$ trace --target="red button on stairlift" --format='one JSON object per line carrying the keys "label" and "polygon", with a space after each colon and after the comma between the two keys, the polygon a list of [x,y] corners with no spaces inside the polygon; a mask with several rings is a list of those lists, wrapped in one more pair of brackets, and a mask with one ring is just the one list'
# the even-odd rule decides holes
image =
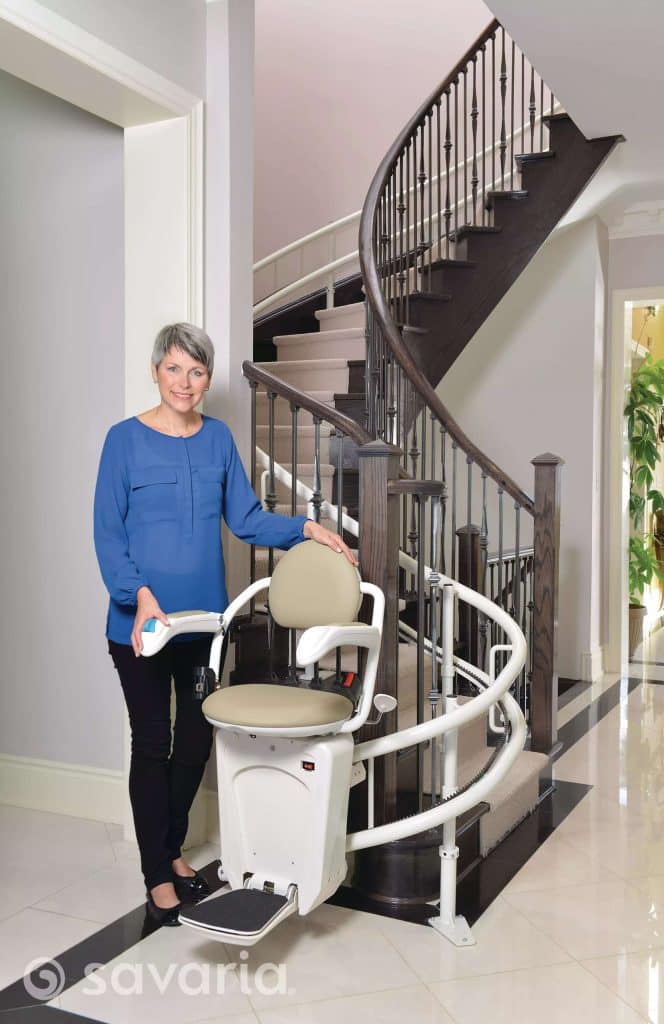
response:
{"label": "red button on stairlift", "polygon": [[311,771],[315,770],[315,763],[311,761],[302,761],[302,768],[307,771]]}
{"label": "red button on stairlift", "polygon": [[348,687],[352,686],[353,681],[355,677],[355,672],[350,672],[346,674],[343,684],[344,687]]}

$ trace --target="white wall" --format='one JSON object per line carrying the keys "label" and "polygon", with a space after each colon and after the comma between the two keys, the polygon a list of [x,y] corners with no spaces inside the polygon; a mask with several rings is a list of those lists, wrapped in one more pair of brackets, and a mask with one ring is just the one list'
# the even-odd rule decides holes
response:
{"label": "white wall", "polygon": [[343,0],[256,0],[256,81],[255,126],[256,150],[254,259],[259,259],[310,231],[360,208],[375,170],[395,136],[429,94],[441,82],[493,16],[482,0]]}
{"label": "white wall", "polygon": [[205,0],[38,0],[41,4],[186,89],[195,95],[204,96],[205,82],[205,29],[206,7]]}
{"label": "white wall", "polygon": [[[559,674],[574,679],[588,674],[598,661],[600,640],[600,598],[599,565],[601,462],[601,374],[604,327],[606,234],[602,225],[594,219],[560,232],[548,240],[445,376],[438,393],[473,441],[518,482],[527,493],[534,494],[532,458],[548,450],[564,458],[562,494],[559,623]],[[495,548],[495,515],[493,522],[489,548]]]}
{"label": "white wall", "polygon": [[0,71],[0,120],[3,126],[3,157],[0,163],[0,235],[5,256],[0,281],[0,307],[3,313],[3,371],[0,377],[0,429],[4,484],[0,515],[0,533],[3,539],[3,597],[0,633],[2,704],[0,743],[1,753],[118,769],[122,767],[122,695],[104,640],[107,595],[99,576],[92,539],[92,499],[100,450],[107,428],[124,415],[124,342],[123,131]]}

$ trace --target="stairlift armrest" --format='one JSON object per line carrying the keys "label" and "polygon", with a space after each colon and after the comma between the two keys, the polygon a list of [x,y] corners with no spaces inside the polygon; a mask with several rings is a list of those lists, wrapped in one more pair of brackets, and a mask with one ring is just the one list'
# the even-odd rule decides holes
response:
{"label": "stairlift armrest", "polygon": [[142,644],[141,655],[145,657],[153,656],[161,650],[171,638],[179,634],[194,633],[218,633],[222,627],[222,616],[217,612],[195,611],[183,611],[166,614],[170,624],[167,626],[155,618],[148,619],[143,625],[141,634]]}
{"label": "stairlift armrest", "polygon": [[297,662],[301,665],[310,665],[320,660],[337,647],[346,646],[355,646],[364,647],[374,650],[379,649],[381,641],[381,634],[378,628],[361,623],[345,625],[315,626],[306,630],[300,638],[296,653]]}
{"label": "stairlift armrest", "polygon": [[265,577],[252,583],[235,598],[230,603],[225,610],[222,617],[222,627],[224,632],[227,632],[233,619],[242,608],[260,591],[268,588],[270,583],[271,577]]}

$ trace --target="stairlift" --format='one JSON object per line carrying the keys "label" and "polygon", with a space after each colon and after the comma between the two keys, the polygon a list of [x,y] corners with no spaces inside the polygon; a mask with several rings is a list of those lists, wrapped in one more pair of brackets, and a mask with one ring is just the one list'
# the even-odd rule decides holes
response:
{"label": "stairlift", "polygon": [[[213,632],[209,663],[216,687],[203,701],[202,712],[215,729],[222,870],[231,888],[181,910],[178,920],[214,939],[230,944],[253,945],[292,913],[307,914],[333,894],[346,876],[346,824],[350,787],[364,778],[363,762],[353,765],[354,733],[367,722],[373,705],[381,713],[394,709],[396,701],[386,694],[374,696],[385,604],[380,588],[360,581],[359,574],[344,557],[313,541],[301,542],[283,555],[271,576],[249,585],[222,614],[202,611],[170,613],[168,627],[153,618],[143,626],[143,656],[153,655],[178,633]],[[300,631],[295,656],[303,671],[297,682],[240,684],[223,688],[219,686],[231,622],[240,609],[266,588],[269,608],[274,621],[283,627]],[[361,680],[353,673],[321,679],[317,663],[343,645],[367,648],[366,666]],[[373,600],[371,625],[356,621],[364,594]]]}

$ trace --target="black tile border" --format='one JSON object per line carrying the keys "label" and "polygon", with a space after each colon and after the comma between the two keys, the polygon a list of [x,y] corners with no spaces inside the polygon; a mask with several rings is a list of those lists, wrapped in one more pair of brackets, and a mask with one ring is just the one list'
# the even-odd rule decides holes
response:
{"label": "black tile border", "polygon": [[581,680],[571,681],[571,685],[559,692],[558,705],[559,711],[573,700],[582,694],[586,693],[592,684],[589,682]]}
{"label": "black tile border", "polygon": [[560,748],[554,755],[554,762],[582,738],[612,710],[616,707],[623,696],[628,696],[645,680],[631,677],[623,677],[607,689],[586,707],[580,711],[566,723],[558,729],[558,740],[561,744]]}
{"label": "black tile border", "polygon": [[[463,914],[472,926],[509,881],[593,787],[585,784],[557,781],[554,789],[547,792],[534,812],[525,819],[485,858],[478,863],[459,884],[457,896],[459,913]],[[146,906],[142,905],[55,957],[65,973],[63,992],[83,979],[87,964],[106,964],[159,928],[147,914]],[[554,761],[582,738],[624,698],[644,682],[664,686],[664,681],[628,677],[620,679],[560,728],[558,734],[561,747],[554,756]],[[100,1024],[93,1019],[51,1006],[28,993],[21,978],[0,991],[0,1024],[39,1020]],[[430,904],[395,909],[362,896],[355,891],[342,886],[327,903],[426,925],[429,917],[437,915],[437,908]],[[213,892],[222,887],[217,875],[218,861],[214,860],[199,871],[207,880]],[[33,975],[35,987],[40,987],[36,970]]]}

